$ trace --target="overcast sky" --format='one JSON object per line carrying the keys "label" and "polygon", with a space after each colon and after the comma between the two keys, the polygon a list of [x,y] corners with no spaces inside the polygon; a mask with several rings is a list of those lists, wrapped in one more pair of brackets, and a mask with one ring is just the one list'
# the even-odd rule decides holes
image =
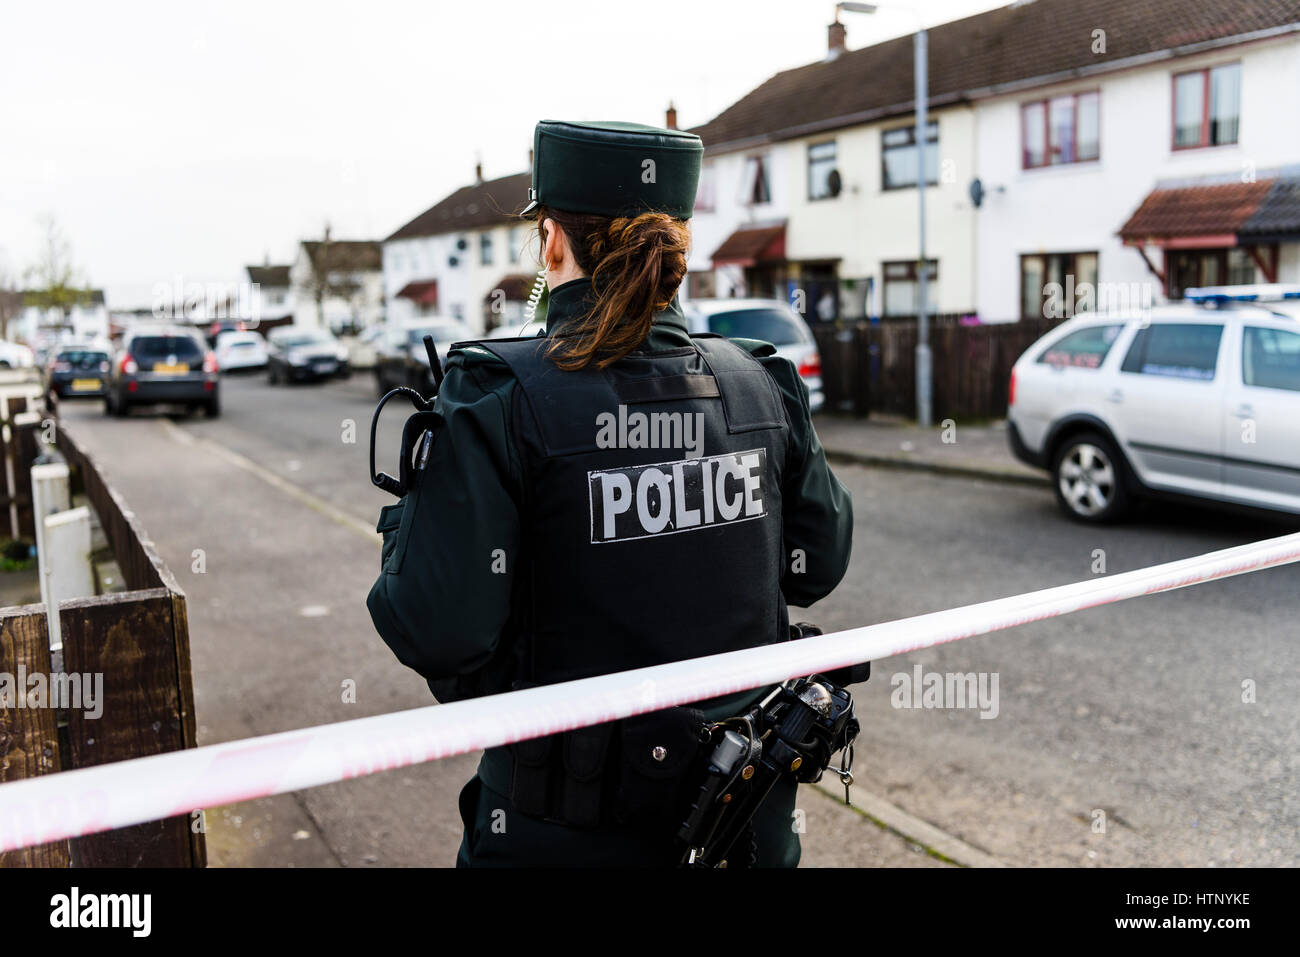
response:
{"label": "overcast sky", "polygon": [[[0,278],[20,275],[37,258],[41,217],[52,214],[71,243],[74,260],[90,284],[105,289],[111,307],[145,306],[158,282],[242,282],[247,263],[290,261],[300,239],[318,237],[327,220],[336,238],[380,239],[471,178],[478,158],[488,179],[525,170],[534,122],[540,118],[628,120],[662,125],[667,101],[674,100],[682,128],[704,123],[775,72],[822,58],[834,0],[557,0],[547,3],[488,0],[329,3],[247,2],[62,2],[1,0],[0,19]],[[844,14],[850,50],[914,30],[916,9],[930,26],[1001,5],[987,0],[902,1],[873,15]]]}

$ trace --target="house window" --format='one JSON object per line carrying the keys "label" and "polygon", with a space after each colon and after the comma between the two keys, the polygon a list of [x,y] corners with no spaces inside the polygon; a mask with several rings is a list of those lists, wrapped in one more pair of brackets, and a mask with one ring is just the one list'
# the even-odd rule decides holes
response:
{"label": "house window", "polygon": [[[886,318],[914,317],[918,314],[919,292],[919,278],[917,263],[913,261],[883,263],[883,313]],[[927,311],[932,313],[934,302],[933,289],[938,276],[937,260],[927,260]]]}
{"label": "house window", "polygon": [[1186,289],[1196,287],[1228,285],[1248,285],[1256,282],[1256,264],[1246,251],[1239,247],[1224,248],[1200,250],[1170,250],[1165,253],[1167,282],[1166,295],[1171,299],[1181,299]]}
{"label": "house window", "polygon": [[808,148],[808,200],[818,200],[835,196],[839,192],[831,186],[831,174],[836,168],[836,142],[833,140],[828,142],[810,144]]}
{"label": "house window", "polygon": [[715,210],[716,202],[716,177],[715,168],[710,162],[702,166],[697,188],[697,195],[694,208],[698,212],[711,212]]}
{"label": "house window", "polygon": [[1063,318],[1073,315],[1080,288],[1086,283],[1090,285],[1096,303],[1097,263],[1097,252],[1080,252],[1026,255],[1020,256],[1021,288],[1021,318],[1039,318],[1044,317]]}
{"label": "house window", "polygon": [[480,244],[480,259],[481,265],[488,266],[492,265],[493,261],[493,238],[490,232],[485,232],[480,235],[479,246]]}
{"label": "house window", "polygon": [[[918,165],[915,125],[882,131],[882,189],[887,190],[917,186]],[[929,121],[927,125],[926,154],[926,185],[937,185],[939,160],[938,153],[938,121]]]}
{"label": "house window", "polygon": [[1238,143],[1241,86],[1240,63],[1235,63],[1212,68],[1175,75],[1173,79],[1173,149],[1185,149]]}
{"label": "house window", "polygon": [[1093,91],[1056,97],[1022,104],[1022,167],[1026,169],[1098,160],[1099,155],[1099,93]]}
{"label": "house window", "polygon": [[742,185],[741,201],[743,205],[758,205],[770,202],[771,196],[769,185],[766,155],[747,157]]}
{"label": "house window", "polygon": [[522,251],[524,231],[521,227],[511,227],[508,231],[508,250],[511,264],[519,261]]}

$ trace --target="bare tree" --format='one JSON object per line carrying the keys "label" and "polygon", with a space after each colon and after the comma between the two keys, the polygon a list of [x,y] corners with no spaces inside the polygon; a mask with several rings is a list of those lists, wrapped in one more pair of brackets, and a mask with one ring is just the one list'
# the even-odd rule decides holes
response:
{"label": "bare tree", "polygon": [[306,243],[312,268],[310,276],[304,283],[304,290],[315,303],[318,320],[322,326],[327,326],[324,310],[325,300],[329,298],[346,299],[356,311],[356,299],[362,287],[353,274],[356,267],[351,247],[356,244],[338,244],[331,240],[330,226],[326,223],[322,241]]}
{"label": "bare tree", "polygon": [[24,304],[39,307],[44,314],[54,310],[58,317],[55,327],[60,331],[66,328],[69,310],[74,306],[89,303],[92,294],[85,286],[72,258],[71,247],[53,216],[47,215],[41,219],[44,236],[38,260],[25,272],[28,289],[24,299]]}
{"label": "bare tree", "polygon": [[10,322],[19,317],[22,311],[22,293],[18,290],[16,279],[9,267],[8,260],[0,255],[0,339],[10,340]]}

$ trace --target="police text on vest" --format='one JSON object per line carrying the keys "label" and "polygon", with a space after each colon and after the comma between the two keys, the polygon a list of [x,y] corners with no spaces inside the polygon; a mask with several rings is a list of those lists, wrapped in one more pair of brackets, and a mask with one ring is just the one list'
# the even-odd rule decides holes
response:
{"label": "police text on vest", "polygon": [[766,464],[766,449],[760,449],[654,464],[588,472],[592,543],[606,543],[704,529],[763,517],[766,513],[763,482]]}

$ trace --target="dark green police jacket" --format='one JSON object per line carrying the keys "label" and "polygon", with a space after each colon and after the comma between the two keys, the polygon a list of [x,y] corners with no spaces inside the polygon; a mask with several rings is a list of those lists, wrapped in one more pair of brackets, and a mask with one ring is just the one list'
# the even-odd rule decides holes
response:
{"label": "dark green police jacket", "polygon": [[[369,595],[368,606],[377,631],[401,661],[431,682],[477,671],[490,661],[510,624],[522,533],[519,507],[523,473],[512,426],[515,380],[505,363],[482,347],[466,344],[451,351],[436,406],[444,424],[416,487],[400,502],[383,509],[378,526],[384,538],[382,570]],[[802,549],[804,566],[785,575],[780,586],[787,603],[806,607],[829,594],[845,574],[850,557],[852,510],[849,494],[831,472],[811,422],[806,389],[793,365],[765,343],[737,340],[755,356],[778,386],[788,422],[790,475],[784,490],[781,519],[785,555]],[[577,279],[551,291],[547,319],[548,336],[584,312],[591,289],[590,279]],[[691,346],[685,320],[676,301],[656,316],[643,350],[658,351]],[[710,719],[727,717],[761,696],[762,690],[710,701],[704,710]],[[479,770],[485,784],[499,793],[509,793],[508,767],[485,759]],[[663,579],[647,585],[664,590],[664,601],[672,601],[672,569],[665,569]]]}

